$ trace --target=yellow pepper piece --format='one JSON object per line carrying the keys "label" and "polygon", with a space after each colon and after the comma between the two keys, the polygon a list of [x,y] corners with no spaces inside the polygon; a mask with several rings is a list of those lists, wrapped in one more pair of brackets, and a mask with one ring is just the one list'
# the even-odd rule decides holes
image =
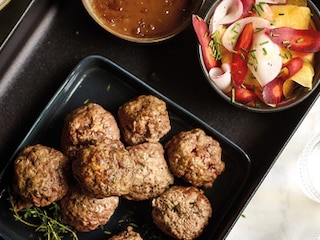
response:
{"label": "yellow pepper piece", "polygon": [[310,24],[311,14],[310,10],[308,7],[304,7],[293,5],[273,5],[271,7],[274,16],[273,23],[275,27],[285,27],[289,26],[296,29],[308,29]]}
{"label": "yellow pepper piece", "polygon": [[296,84],[298,84],[304,87],[308,90],[311,90],[312,88],[312,83],[314,75],[314,70],[313,66],[310,62],[306,61],[304,61],[303,65],[300,71],[298,72],[293,76],[289,79],[284,82],[283,88],[283,92],[285,97],[290,97]]}

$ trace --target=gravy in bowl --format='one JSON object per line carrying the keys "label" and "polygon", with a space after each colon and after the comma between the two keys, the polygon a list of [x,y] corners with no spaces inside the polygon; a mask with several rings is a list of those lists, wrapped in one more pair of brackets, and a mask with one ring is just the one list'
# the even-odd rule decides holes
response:
{"label": "gravy in bowl", "polygon": [[88,0],[93,13],[100,22],[102,24],[115,35],[122,35],[135,38],[156,38],[167,35],[170,35],[182,26],[184,22],[187,22],[195,6],[197,1],[189,0]]}

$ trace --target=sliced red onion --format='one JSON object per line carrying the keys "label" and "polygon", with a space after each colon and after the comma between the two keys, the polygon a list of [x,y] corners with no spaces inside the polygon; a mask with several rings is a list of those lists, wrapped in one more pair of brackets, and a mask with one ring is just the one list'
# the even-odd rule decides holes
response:
{"label": "sliced red onion", "polygon": [[214,32],[222,25],[230,24],[234,22],[239,19],[242,15],[243,11],[243,5],[241,1],[242,0],[222,0],[218,5],[210,21],[209,28],[210,32],[212,33]]}
{"label": "sliced red onion", "polygon": [[227,93],[231,90],[232,85],[231,76],[231,71],[230,73],[231,68],[229,64],[228,63],[224,63],[220,66],[222,67],[216,67],[209,70],[209,74],[210,78],[214,83],[222,92]]}
{"label": "sliced red onion", "polygon": [[282,66],[282,58],[280,54],[280,49],[278,45],[272,42],[268,36],[262,32],[256,34],[255,38],[253,39],[252,48],[248,56],[248,67],[252,73],[256,78],[262,87],[277,77],[281,70]]}

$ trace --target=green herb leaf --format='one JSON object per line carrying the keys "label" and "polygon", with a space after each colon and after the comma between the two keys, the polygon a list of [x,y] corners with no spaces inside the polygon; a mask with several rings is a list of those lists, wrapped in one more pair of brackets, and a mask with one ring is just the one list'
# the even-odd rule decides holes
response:
{"label": "green herb leaf", "polygon": [[60,207],[56,202],[52,203],[48,208],[48,209],[53,216],[49,216],[49,213],[43,208],[32,206],[34,207],[30,207],[24,208],[19,213],[15,204],[12,195],[9,199],[11,206],[10,210],[13,212],[13,216],[15,220],[35,229],[36,232],[43,233],[43,236],[48,240],[58,240],[62,239],[64,234],[70,234],[73,240],[78,240],[78,238],[75,231],[70,227],[61,223]]}

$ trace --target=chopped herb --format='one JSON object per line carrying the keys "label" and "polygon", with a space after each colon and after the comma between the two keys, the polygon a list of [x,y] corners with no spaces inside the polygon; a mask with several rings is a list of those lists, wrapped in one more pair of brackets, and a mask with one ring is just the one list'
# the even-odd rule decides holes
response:
{"label": "chopped herb", "polygon": [[248,52],[248,50],[244,48],[241,48],[241,50],[245,51],[243,52]]}
{"label": "chopped herb", "polygon": [[297,38],[296,42],[299,43],[303,42],[304,40],[302,37],[298,39]]}
{"label": "chopped herb", "polygon": [[138,227],[138,225],[134,223],[130,223],[129,225],[136,228]]}
{"label": "chopped herb", "polygon": [[265,48],[261,48],[263,49],[263,53],[266,57],[267,53],[267,52]]}
{"label": "chopped herb", "polygon": [[285,59],[289,59],[287,54],[285,53],[280,53],[280,56]]}
{"label": "chopped herb", "polygon": [[83,103],[83,104],[87,104],[89,101],[89,99],[86,99]]}
{"label": "chopped herb", "polygon": [[235,88],[232,88],[231,93],[231,102],[234,103],[235,101]]}
{"label": "chopped herb", "polygon": [[107,93],[111,88],[111,84],[108,84],[106,88]]}
{"label": "chopped herb", "polygon": [[237,40],[239,36],[239,34],[237,34],[233,36],[232,39],[233,40]]}
{"label": "chopped herb", "polygon": [[253,60],[255,60],[256,63],[258,63],[258,60],[256,56],[254,51],[252,51],[250,55]]}
{"label": "chopped herb", "polygon": [[[232,32],[236,33],[237,34],[239,34],[238,30],[236,30],[236,26],[234,26],[232,30]],[[236,35],[236,36],[237,36],[238,35]]]}
{"label": "chopped herb", "polygon": [[290,57],[291,59],[293,56],[293,55],[290,49],[291,45],[292,44],[288,44],[286,47],[286,51],[287,50]]}
{"label": "chopped herb", "polygon": [[261,46],[266,44],[270,42],[268,41],[263,41],[265,42],[261,42],[259,45]]}
{"label": "chopped herb", "polygon": [[280,16],[284,16],[286,14],[282,13],[277,14]]}
{"label": "chopped herb", "polygon": [[258,15],[259,16],[263,15],[262,14],[261,12],[265,12],[264,11],[263,5],[266,3],[263,2],[261,2],[257,4],[253,4],[253,8],[256,12]]}
{"label": "chopped herb", "polygon": [[264,28],[256,28],[255,33],[258,33],[264,30]]}
{"label": "chopped herb", "polygon": [[278,34],[271,32],[271,36],[275,37],[279,37],[279,34]]}
{"label": "chopped herb", "polygon": [[220,40],[221,37],[220,36],[218,32],[217,31],[215,32],[211,35],[211,41],[209,42],[209,46],[212,48],[213,52],[213,57],[217,60],[221,60],[222,58],[221,50],[222,44]]}
{"label": "chopped herb", "polygon": [[[259,101],[255,103],[255,107],[259,108],[262,107],[262,103]],[[243,217],[246,217],[244,214]]]}

